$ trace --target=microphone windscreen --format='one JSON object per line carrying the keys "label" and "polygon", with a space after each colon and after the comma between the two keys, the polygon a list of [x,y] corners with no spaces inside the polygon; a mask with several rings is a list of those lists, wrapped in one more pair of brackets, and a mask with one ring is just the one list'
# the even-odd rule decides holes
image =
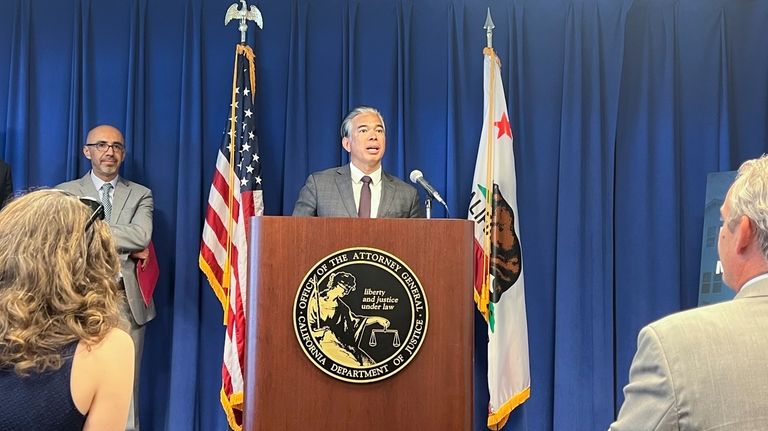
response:
{"label": "microphone windscreen", "polygon": [[411,182],[416,183],[417,183],[418,179],[422,178],[423,177],[423,173],[419,170],[413,170],[410,174],[409,179],[410,177]]}

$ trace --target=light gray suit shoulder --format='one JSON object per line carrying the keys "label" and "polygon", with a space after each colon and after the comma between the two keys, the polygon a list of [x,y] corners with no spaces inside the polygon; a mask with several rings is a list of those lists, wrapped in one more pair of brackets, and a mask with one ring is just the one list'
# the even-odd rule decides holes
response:
{"label": "light gray suit shoulder", "polygon": [[677,313],[650,324],[642,329],[638,337],[638,348],[630,370],[630,383],[624,388],[625,401],[611,430],[768,430],[768,374],[765,370],[765,359],[768,346],[768,282],[764,280],[749,287],[741,292],[731,301]]}
{"label": "light gray suit shoulder", "polygon": [[[131,252],[142,250],[147,247],[151,239],[153,227],[153,199],[151,189],[118,176],[118,181],[114,191],[112,206],[112,218],[109,223],[118,251],[121,261],[121,272],[131,313],[138,324],[143,325],[155,317],[156,313],[153,300],[147,307],[143,300],[135,273],[135,262],[130,256]],[[89,172],[84,177],[57,185],[56,188],[80,196],[86,196],[100,200],[99,194],[94,185]]]}

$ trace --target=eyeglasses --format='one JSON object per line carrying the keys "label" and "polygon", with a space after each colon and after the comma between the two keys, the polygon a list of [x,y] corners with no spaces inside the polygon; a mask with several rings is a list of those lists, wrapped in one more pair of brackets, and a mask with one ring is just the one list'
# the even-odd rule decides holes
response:
{"label": "eyeglasses", "polygon": [[104,220],[105,216],[104,208],[102,204],[97,200],[90,197],[83,196],[78,198],[80,202],[86,205],[91,209],[92,213],[87,221],[85,225],[85,231],[87,231],[97,219],[100,220]]}
{"label": "eyeglasses", "polygon": [[106,152],[110,149],[117,153],[122,153],[125,149],[124,144],[117,143],[109,144],[105,142],[98,142],[96,143],[86,144],[87,147],[91,147],[96,148],[97,151],[102,153]]}

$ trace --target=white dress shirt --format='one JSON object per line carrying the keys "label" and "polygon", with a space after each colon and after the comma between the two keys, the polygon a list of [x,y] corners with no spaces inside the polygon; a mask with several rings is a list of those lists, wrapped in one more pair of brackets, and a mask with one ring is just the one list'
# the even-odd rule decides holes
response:
{"label": "white dress shirt", "polygon": [[[102,195],[103,191],[101,189],[106,182],[98,177],[91,171],[90,175],[94,185],[99,194],[100,201],[102,199]],[[114,194],[116,186],[119,176],[117,176],[108,182],[112,185],[109,193],[109,197],[110,203],[114,203]]]}
{"label": "white dress shirt", "polygon": [[[368,175],[372,180],[370,185],[371,193],[371,218],[376,218],[380,201],[382,185],[381,186],[382,173],[382,169],[380,165],[377,170]],[[356,167],[354,164],[350,163],[351,179],[356,208],[359,210],[360,197],[363,184],[361,180],[366,174]]]}

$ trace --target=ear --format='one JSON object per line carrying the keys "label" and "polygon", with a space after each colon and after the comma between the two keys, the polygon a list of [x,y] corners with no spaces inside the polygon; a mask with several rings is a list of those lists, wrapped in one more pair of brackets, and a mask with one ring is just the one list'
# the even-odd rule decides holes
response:
{"label": "ear", "polygon": [[350,141],[348,137],[344,137],[343,139],[342,137],[342,146],[347,152],[351,152],[351,146]]}
{"label": "ear", "polygon": [[742,215],[739,220],[738,224],[736,226],[736,245],[738,252],[743,252],[757,242],[757,232],[754,223],[746,215]]}
{"label": "ear", "polygon": [[83,153],[87,159],[91,160],[91,157],[89,148],[85,146],[83,146]]}

